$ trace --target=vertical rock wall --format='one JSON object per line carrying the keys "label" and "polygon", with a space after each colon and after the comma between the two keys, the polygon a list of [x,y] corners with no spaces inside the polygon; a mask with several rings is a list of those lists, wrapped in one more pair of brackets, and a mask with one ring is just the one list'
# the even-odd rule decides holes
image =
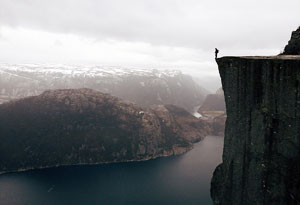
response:
{"label": "vertical rock wall", "polygon": [[300,56],[288,56],[282,55],[274,57],[226,57],[217,59],[225,96],[227,115],[223,156],[223,163],[216,168],[212,181],[211,194],[214,204],[300,204],[300,198]]}

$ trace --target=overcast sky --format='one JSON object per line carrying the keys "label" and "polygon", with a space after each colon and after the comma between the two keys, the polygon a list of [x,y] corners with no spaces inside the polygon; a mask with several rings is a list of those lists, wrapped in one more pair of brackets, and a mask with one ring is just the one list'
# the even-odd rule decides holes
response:
{"label": "overcast sky", "polygon": [[294,0],[164,0],[0,0],[0,62],[9,63],[51,63],[93,65],[118,65],[127,66],[179,68],[188,71],[196,71],[211,75],[217,75],[217,69],[214,59],[214,47],[219,48],[221,56],[230,55],[276,55],[282,50],[289,39],[292,31],[300,25],[300,0]]}

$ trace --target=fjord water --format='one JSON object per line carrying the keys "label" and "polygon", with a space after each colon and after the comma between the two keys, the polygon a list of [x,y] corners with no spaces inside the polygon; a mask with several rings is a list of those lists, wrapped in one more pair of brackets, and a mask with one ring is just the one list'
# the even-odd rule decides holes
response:
{"label": "fjord water", "polygon": [[5,205],[18,204],[43,205],[53,204],[57,205],[62,204],[200,204],[207,205],[212,204],[209,193],[211,177],[216,166],[221,162],[221,158],[223,147],[223,137],[215,136],[207,136],[204,140],[194,145],[194,149],[183,155],[179,156],[163,158],[141,162],[133,162],[86,166],[68,166],[57,168],[53,168],[0,175],[0,204]]}

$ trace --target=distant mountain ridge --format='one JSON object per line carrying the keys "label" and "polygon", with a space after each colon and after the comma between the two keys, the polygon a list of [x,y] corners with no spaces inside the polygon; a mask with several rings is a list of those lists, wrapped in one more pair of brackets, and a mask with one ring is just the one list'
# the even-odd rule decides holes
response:
{"label": "distant mountain ridge", "polygon": [[208,134],[210,128],[206,122],[194,117],[182,108],[171,105],[160,105],[145,109],[128,102],[124,102],[116,97],[90,89],[67,89],[46,91],[40,95],[12,101],[0,105],[0,172],[5,172],[57,166],[79,164],[91,164],[145,160],[163,156],[182,154],[192,148],[192,143],[200,140]]}
{"label": "distant mountain ridge", "polygon": [[225,112],[226,108],[225,106],[224,93],[222,89],[223,88],[219,88],[216,92],[215,94],[208,94],[205,99],[204,102],[200,108],[199,107],[199,112],[204,115],[205,115],[206,112],[210,112],[212,111],[216,112],[217,111],[226,113]]}
{"label": "distant mountain ridge", "polygon": [[39,95],[46,90],[52,89],[89,88],[110,94],[135,103],[140,106],[147,107],[154,105],[167,104],[173,104],[184,108],[190,112],[197,106],[203,102],[206,95],[207,91],[194,82],[191,76],[183,74],[179,71],[171,70],[160,71],[155,69],[150,70],[118,67],[96,66],[91,67],[56,65],[38,65],[20,64],[16,65],[6,64],[0,64],[0,103],[13,99],[18,99],[24,97]]}
{"label": "distant mountain ridge", "polygon": [[227,118],[226,113],[226,108],[225,104],[224,93],[222,87],[217,90],[215,94],[208,94],[205,99],[204,102],[198,111],[207,122],[210,122],[212,130],[211,134],[216,135],[224,135],[225,126],[226,118]]}

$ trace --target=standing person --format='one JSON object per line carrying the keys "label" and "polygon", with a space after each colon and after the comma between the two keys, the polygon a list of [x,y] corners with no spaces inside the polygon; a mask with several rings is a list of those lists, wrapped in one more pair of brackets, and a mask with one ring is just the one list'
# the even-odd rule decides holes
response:
{"label": "standing person", "polygon": [[219,51],[216,47],[215,50],[215,58],[217,58],[217,56],[219,52]]}

